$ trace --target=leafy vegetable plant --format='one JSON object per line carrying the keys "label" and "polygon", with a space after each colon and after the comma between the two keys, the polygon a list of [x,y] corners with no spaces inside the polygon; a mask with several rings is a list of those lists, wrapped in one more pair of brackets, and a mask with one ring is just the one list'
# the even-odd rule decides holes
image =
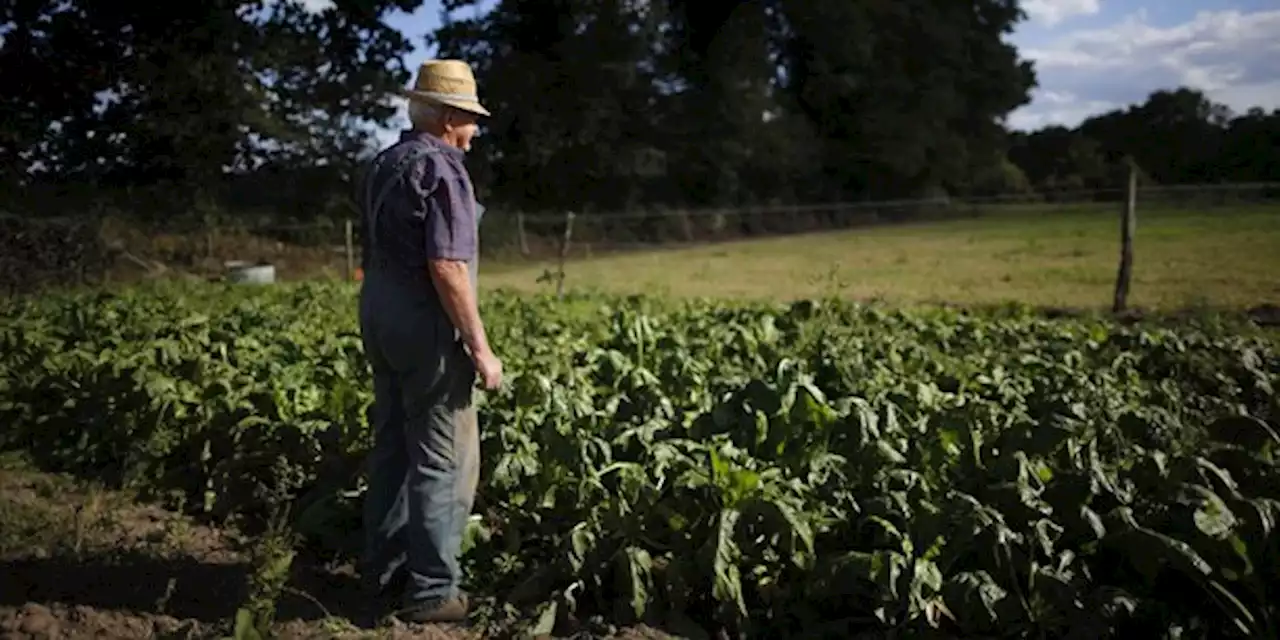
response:
{"label": "leafy vegetable plant", "polygon": [[[1280,637],[1280,483],[1277,386],[1280,361],[1272,343],[1209,324],[1122,326],[1097,319],[1047,319],[1017,308],[978,314],[952,310],[893,311],[825,300],[782,305],[571,295],[562,300],[489,294],[484,312],[509,373],[505,390],[481,397],[484,462],[481,495],[465,547],[476,588],[525,611],[540,630],[593,614],[775,637],[869,632],[1026,637]],[[353,289],[311,282],[265,289],[160,285],[118,293],[66,294],[10,303],[0,324],[0,445],[28,450],[51,466],[114,479],[215,517],[260,517],[287,503],[310,542],[341,551],[358,542],[359,461],[370,440],[365,413],[372,398],[355,319]]]}

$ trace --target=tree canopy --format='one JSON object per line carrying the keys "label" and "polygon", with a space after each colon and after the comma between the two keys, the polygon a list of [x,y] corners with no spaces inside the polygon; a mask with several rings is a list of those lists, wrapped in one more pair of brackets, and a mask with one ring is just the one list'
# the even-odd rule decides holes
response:
{"label": "tree canopy", "polygon": [[[1030,132],[1008,130],[1007,115],[1030,100],[1036,71],[1005,38],[1025,18],[1016,0],[867,0],[855,3],[830,0],[588,0],[502,1],[478,18],[451,19],[476,0],[444,0],[444,25],[428,38],[439,56],[465,58],[476,70],[485,102],[494,113],[469,160],[485,201],[506,209],[615,211],[651,206],[739,206],[1117,187],[1130,157],[1154,183],[1280,180],[1280,111],[1235,114],[1192,87],[1156,90],[1144,103],[1097,115],[1074,127],[1052,126]],[[422,0],[337,0],[317,13],[292,0],[216,0],[158,5],[129,0],[10,0],[0,4],[0,79],[9,90],[1,93],[0,178],[9,206],[29,211],[32,193],[156,194],[171,206],[189,206],[202,198],[237,207],[277,208],[295,216],[330,212],[347,196],[353,172],[374,144],[375,127],[387,125],[396,108],[388,95],[411,80],[403,61],[413,44],[387,23],[392,11],[416,11]]]}
{"label": "tree canopy", "polygon": [[0,94],[4,125],[0,135],[0,180],[7,188],[54,185],[79,189],[163,189],[166,196],[181,202],[201,193],[218,193],[229,176],[289,168],[327,166],[338,179],[357,162],[376,126],[395,113],[385,94],[409,80],[402,57],[412,49],[410,41],[383,20],[392,9],[413,10],[422,0],[345,0],[320,13],[288,1],[209,0],[163,4],[125,0],[106,2],[50,0],[11,0],[0,4],[0,25],[5,40],[0,49],[0,82],[11,89]]}

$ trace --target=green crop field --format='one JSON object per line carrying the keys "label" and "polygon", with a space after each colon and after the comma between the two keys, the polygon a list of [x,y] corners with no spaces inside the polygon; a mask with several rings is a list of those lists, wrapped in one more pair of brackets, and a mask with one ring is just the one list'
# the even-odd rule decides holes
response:
{"label": "green crop field", "polygon": [[[619,293],[667,292],[678,295],[792,300],[836,294],[855,299],[881,299],[897,304],[935,303],[980,304],[1015,302],[1047,307],[1102,308],[1111,304],[1119,258],[1119,217],[1114,208],[1101,206],[1055,209],[1011,206],[986,212],[983,217],[878,227],[574,260],[566,268],[568,287]],[[1139,207],[1131,304],[1146,308],[1239,307],[1280,302],[1280,207],[1268,205],[1183,210]],[[486,277],[486,284],[528,291],[546,290],[537,278],[554,263],[519,267],[497,264]],[[574,255],[587,251],[580,245]]]}
{"label": "green crop field", "polygon": [[[491,633],[589,630],[646,623],[686,638],[747,631],[752,637],[1067,637],[1276,637],[1280,632],[1280,435],[1280,352],[1272,339],[1215,316],[1124,325],[1093,317],[1049,319],[1017,307],[978,312],[937,309],[895,310],[846,302],[741,302],[573,295],[562,301],[489,292],[483,310],[510,379],[504,391],[481,397],[484,466],[480,502],[467,539],[465,561]],[[263,288],[179,284],[51,296],[7,305],[0,323],[0,443],[41,469],[75,473],[200,516],[198,525],[256,530],[282,504],[300,541],[272,547],[279,536],[255,533],[245,589],[220,592],[211,578],[172,583],[166,601],[219,602],[239,594],[222,614],[239,622],[241,638],[271,626],[274,602],[308,586],[283,577],[290,559],[349,557],[359,539],[357,464],[370,439],[364,412],[371,398],[354,315],[353,287],[307,282]],[[125,553],[95,546],[87,508],[74,510],[64,546],[47,520],[19,519],[63,494],[49,490],[0,519],[0,550],[28,582],[40,580],[14,531],[41,538],[40,558],[69,556],[82,575],[93,554]],[[307,629],[354,632],[337,611]],[[213,621],[188,629],[215,636],[232,628]]]}

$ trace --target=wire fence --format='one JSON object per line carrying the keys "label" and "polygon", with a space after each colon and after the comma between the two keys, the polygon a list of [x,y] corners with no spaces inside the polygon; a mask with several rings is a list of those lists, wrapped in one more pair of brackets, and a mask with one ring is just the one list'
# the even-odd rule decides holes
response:
{"label": "wire fence", "polygon": [[[1114,212],[1119,236],[1120,215],[1130,194],[1125,188],[992,195],[978,198],[933,198],[792,205],[778,204],[724,208],[683,209],[658,207],[620,212],[581,211],[539,212],[489,210],[480,229],[483,260],[508,266],[539,265],[551,270],[562,289],[567,267],[575,261],[620,253],[690,247],[768,237],[926,222],[994,217],[1019,218]],[[226,277],[229,270],[246,265],[270,265],[279,279],[326,278],[359,279],[361,224],[354,218],[295,222],[227,217],[198,220],[176,215],[167,223],[142,225],[120,216],[22,219],[0,213],[0,277],[9,293],[36,290],[60,278],[39,271],[62,271],[61,280],[92,282],[178,273],[213,279]],[[1280,183],[1139,186],[1132,195],[1138,211],[1148,216],[1170,211],[1191,211],[1221,215],[1249,209],[1280,208]],[[91,248],[97,238],[100,249]]]}

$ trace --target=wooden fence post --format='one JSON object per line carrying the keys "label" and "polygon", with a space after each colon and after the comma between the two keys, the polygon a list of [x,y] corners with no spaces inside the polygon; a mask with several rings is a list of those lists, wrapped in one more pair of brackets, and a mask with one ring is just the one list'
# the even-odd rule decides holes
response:
{"label": "wooden fence post", "polygon": [[573,223],[575,215],[572,211],[566,213],[565,228],[560,249],[558,273],[557,278],[557,299],[563,299],[565,276],[565,265],[571,242]]}
{"label": "wooden fence post", "polygon": [[1132,273],[1133,251],[1133,240],[1136,228],[1136,206],[1137,174],[1135,161],[1130,158],[1127,194],[1122,213],[1121,236],[1121,254],[1113,304],[1113,313],[1119,313],[1125,311],[1127,307],[1127,301]]}
{"label": "wooden fence post", "polygon": [[344,245],[346,275],[346,279],[349,283],[354,280],[355,276],[354,237],[354,226],[351,219],[347,218],[344,223],[345,240]]}
{"label": "wooden fence post", "polygon": [[522,256],[528,257],[530,253],[527,238],[525,226],[525,219],[522,211],[517,211],[517,229],[519,246]]}

